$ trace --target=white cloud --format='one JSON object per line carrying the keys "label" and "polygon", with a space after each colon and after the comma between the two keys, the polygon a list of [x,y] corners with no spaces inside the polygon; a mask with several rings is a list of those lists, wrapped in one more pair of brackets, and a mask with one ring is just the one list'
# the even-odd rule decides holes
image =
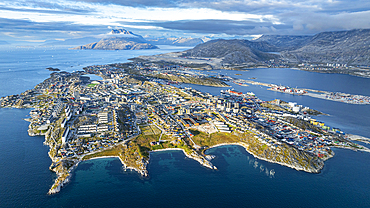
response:
{"label": "white cloud", "polygon": [[24,40],[28,42],[38,43],[42,43],[46,41],[47,40]]}
{"label": "white cloud", "polygon": [[[236,12],[225,12],[217,10],[204,8],[137,8],[124,6],[96,4],[80,2],[59,1],[59,7],[66,7],[78,9],[83,9],[92,11],[91,13],[85,14],[74,14],[46,13],[34,11],[38,9],[46,9],[37,7],[37,5],[22,5],[7,3],[6,6],[21,9],[30,10],[28,11],[24,11],[0,10],[0,18],[21,19],[27,19],[36,22],[70,22],[75,24],[90,25],[105,25],[120,26],[117,22],[121,21],[130,22],[149,22],[154,21],[199,20],[214,19],[239,21],[246,20],[261,22],[268,20],[278,22],[278,19],[271,15],[261,15]],[[50,11],[57,11],[57,9],[47,9]],[[156,29],[151,27],[146,27],[149,29]],[[140,26],[140,28],[146,28],[144,27]]]}
{"label": "white cloud", "polygon": [[[233,35],[252,34],[281,34],[282,32],[294,34],[310,34],[330,30],[342,30],[360,28],[370,28],[370,3],[363,0],[355,0],[350,2],[345,0],[214,0],[188,0],[170,1],[172,7],[162,8],[158,6],[166,1],[159,2],[140,0],[132,1],[143,5],[137,7],[123,6],[123,4],[132,5],[124,1],[110,0],[118,4],[109,4],[104,0],[1,0],[0,5],[0,17],[9,20],[26,20],[22,29],[27,30],[32,30],[32,26],[38,26],[33,30],[46,31],[51,24],[56,31],[60,28],[60,33],[68,34],[68,36],[91,35],[97,35],[97,31],[89,31],[99,25],[100,33],[106,28],[123,27],[140,31],[145,30],[150,31],[172,32],[202,34],[213,33]],[[13,31],[12,26],[4,21],[0,23],[5,32]],[[174,22],[167,28],[165,22]],[[6,36],[18,36],[13,33]],[[346,10],[346,6],[351,9]],[[27,27],[27,23],[32,24]],[[218,27],[217,32],[214,27]]]}

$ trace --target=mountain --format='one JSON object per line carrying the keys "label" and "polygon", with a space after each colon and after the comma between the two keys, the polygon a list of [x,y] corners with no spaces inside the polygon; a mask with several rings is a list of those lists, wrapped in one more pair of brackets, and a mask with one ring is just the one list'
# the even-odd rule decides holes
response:
{"label": "mountain", "polygon": [[212,40],[202,44],[198,45],[192,49],[186,51],[181,55],[184,57],[197,57],[214,58],[218,58],[222,59],[222,64],[233,64],[254,63],[258,63],[270,60],[277,57],[277,55],[266,53],[272,51],[276,51],[276,47],[265,42],[254,42],[246,40],[240,40],[236,39],[232,40],[216,39],[218,40]]}
{"label": "mountain", "polygon": [[278,35],[273,35],[263,36],[253,41],[256,42],[264,42],[276,47],[276,52],[280,52],[283,59],[290,62],[326,63],[336,63],[352,65],[370,65],[370,29],[354,29],[356,30],[344,31],[324,32],[311,36],[300,36]]}
{"label": "mountain", "polygon": [[255,40],[252,41],[255,42],[266,42],[276,47],[276,52],[280,51],[289,50],[293,50],[301,47],[307,43],[309,41],[310,41],[313,36],[304,36],[284,35],[262,35],[262,36]]}
{"label": "mountain", "polygon": [[185,38],[179,37],[181,38],[166,38],[148,39],[147,41],[152,44],[157,45],[166,45],[185,46],[195,46],[205,42],[200,38]]}
{"label": "mountain", "polygon": [[110,33],[107,34],[114,35],[121,35],[119,34],[124,35],[133,35],[138,37],[142,37],[139,35],[137,35],[133,33],[130,31],[128,31],[124,29],[112,29]]}
{"label": "mountain", "polygon": [[152,49],[157,49],[158,47],[151,44],[146,41],[142,36],[138,35],[135,34],[129,31],[122,29],[113,29],[109,34],[108,32],[108,37],[101,39],[100,41],[91,43],[73,48],[71,49],[81,49],[114,50],[131,50]]}
{"label": "mountain", "polygon": [[[323,32],[312,36],[299,36],[277,35],[262,36],[252,41],[240,39],[226,40],[222,39],[212,40],[198,45],[191,49],[180,52],[175,52],[150,56],[141,56],[135,59],[138,61],[147,61],[171,64],[178,63],[188,67],[200,69],[241,69],[251,67],[294,67],[301,63],[322,64],[318,66],[326,66],[326,63],[335,64],[345,64],[349,66],[370,66],[370,29],[357,29],[348,31]],[[350,67],[338,70],[341,73],[365,76],[363,70]],[[332,70],[328,70],[332,73],[336,73],[338,71]],[[320,67],[316,69],[321,71]],[[326,67],[323,67],[326,73]]]}
{"label": "mountain", "polygon": [[352,65],[370,65],[370,29],[358,29],[349,31],[330,32],[326,32],[320,33],[314,36],[306,43],[301,47],[291,51],[284,51],[282,54],[287,60],[305,62],[328,63],[338,63]]}

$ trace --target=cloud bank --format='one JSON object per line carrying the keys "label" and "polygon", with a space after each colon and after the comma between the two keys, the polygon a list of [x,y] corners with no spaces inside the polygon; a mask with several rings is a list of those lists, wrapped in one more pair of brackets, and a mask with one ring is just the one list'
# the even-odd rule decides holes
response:
{"label": "cloud bank", "polygon": [[35,41],[97,35],[108,32],[108,27],[113,28],[123,27],[143,35],[150,34],[155,36],[168,35],[198,36],[213,35],[228,37],[245,37],[262,34],[283,34],[302,35],[313,34],[324,31],[346,30],[364,28],[370,28],[370,1],[366,0],[283,0],[238,0],[234,1],[220,0],[129,0],[62,0],[58,1],[48,0],[3,0],[0,4],[0,39],[23,39],[27,36]]}

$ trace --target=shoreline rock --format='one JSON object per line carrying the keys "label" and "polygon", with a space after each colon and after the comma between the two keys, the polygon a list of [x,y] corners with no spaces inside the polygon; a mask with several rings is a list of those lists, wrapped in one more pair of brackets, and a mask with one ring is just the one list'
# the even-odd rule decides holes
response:
{"label": "shoreline rock", "polygon": [[[54,183],[50,189],[49,188],[48,195],[50,195],[55,194],[59,192],[60,192],[61,188],[66,184],[70,182],[71,177],[73,176],[73,172],[76,167],[77,167],[80,162],[80,159],[78,162],[73,165],[73,166],[69,168],[67,172],[60,172],[62,173],[55,172],[57,173],[57,177],[54,182]],[[68,175],[62,181],[61,179],[66,173]],[[55,171],[53,170],[51,169],[51,171]]]}

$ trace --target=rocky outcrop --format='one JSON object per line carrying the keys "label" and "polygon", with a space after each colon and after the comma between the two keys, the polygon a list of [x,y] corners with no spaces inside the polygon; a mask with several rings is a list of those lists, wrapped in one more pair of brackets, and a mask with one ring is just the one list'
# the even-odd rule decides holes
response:
{"label": "rocky outcrop", "polygon": [[283,144],[276,146],[270,146],[265,144],[261,142],[256,138],[246,138],[246,142],[241,142],[236,144],[243,146],[249,153],[262,160],[282,165],[298,170],[300,170],[311,173],[319,173],[324,166],[324,160],[330,159],[334,155],[333,151],[327,158],[321,159],[311,154],[304,151],[301,151],[293,147],[283,143]]}
{"label": "rocky outcrop", "polygon": [[53,162],[49,169],[57,174],[57,178],[55,179],[54,183],[51,188],[50,188],[48,193],[49,195],[54,194],[59,192],[63,186],[64,185],[69,182],[72,176],[72,173],[74,169],[78,166],[79,162],[78,160],[63,160],[59,162]]}

